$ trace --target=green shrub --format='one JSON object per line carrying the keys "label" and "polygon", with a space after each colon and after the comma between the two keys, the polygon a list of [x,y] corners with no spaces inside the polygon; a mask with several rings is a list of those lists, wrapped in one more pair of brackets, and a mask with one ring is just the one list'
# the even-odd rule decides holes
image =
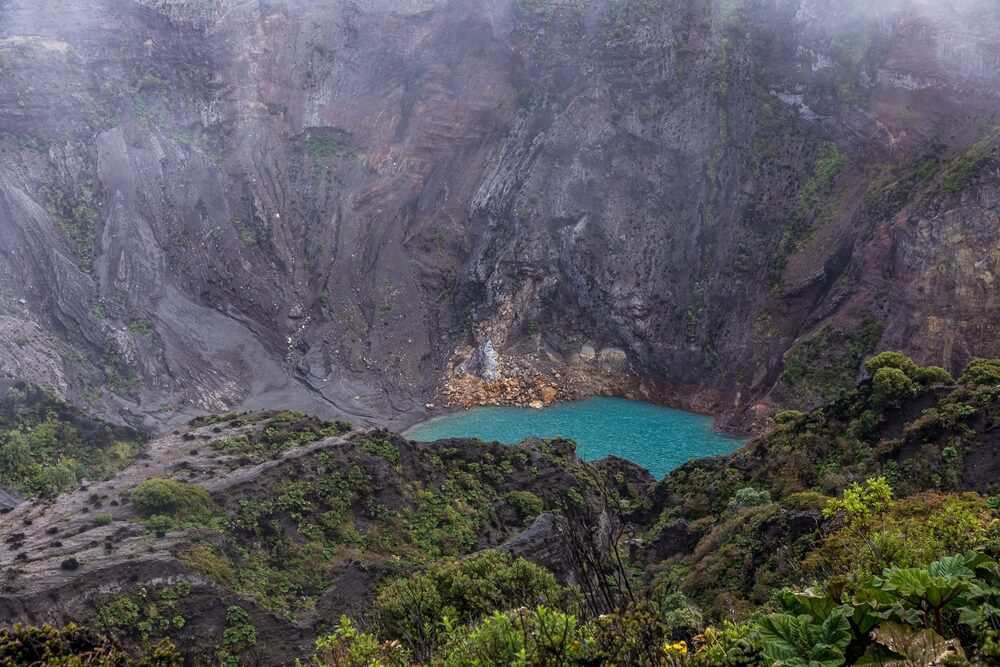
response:
{"label": "green shrub", "polygon": [[382,642],[372,634],[359,631],[348,617],[342,616],[340,623],[332,633],[317,638],[315,652],[310,663],[311,667],[409,667],[413,664],[409,652],[397,642]]}
{"label": "green shrub", "polygon": [[899,405],[902,401],[915,395],[917,389],[916,385],[905,372],[897,368],[888,366],[879,368],[874,372],[873,383],[874,392],[873,396],[876,403],[880,405]]}
{"label": "green shrub", "polygon": [[434,644],[440,639],[443,629],[441,622],[445,616],[454,624],[469,623],[495,611],[541,604],[564,606],[572,603],[569,593],[560,587],[550,572],[521,558],[512,559],[509,555],[487,550],[466,559],[436,565],[409,577],[392,580],[380,589],[373,608],[373,617],[382,637],[399,640],[419,657],[427,655]]}
{"label": "green shrub", "polygon": [[249,614],[241,607],[233,605],[227,609],[226,624],[223,635],[223,651],[232,656],[251,648],[257,644],[256,628],[250,621]]}
{"label": "green shrub", "polygon": [[774,415],[774,420],[776,424],[786,424],[795,422],[804,417],[805,417],[805,413],[797,410],[783,410]]}
{"label": "green shrub", "polygon": [[544,607],[539,607],[533,610],[522,609],[515,611],[497,612],[469,631],[456,635],[446,648],[439,664],[443,667],[464,667],[477,664],[482,667],[505,667],[509,665],[536,666],[553,665],[566,666],[583,665],[589,635],[574,616]]}
{"label": "green shrub", "polygon": [[113,516],[109,513],[97,513],[93,518],[93,522],[95,526],[104,526],[110,524],[113,520]]}
{"label": "green shrub", "polygon": [[535,494],[529,491],[511,491],[504,496],[505,501],[517,518],[517,520],[523,524],[541,514],[544,508],[543,500]]}
{"label": "green shrub", "polygon": [[196,544],[178,554],[179,560],[188,567],[202,574],[209,579],[224,586],[235,587],[237,578],[229,562],[224,555],[220,554],[210,544]]}
{"label": "green shrub", "polygon": [[132,503],[140,513],[148,517],[155,515],[165,515],[178,518],[203,519],[212,515],[217,509],[206,489],[185,483],[167,479],[154,478],[140,482],[130,495]]}
{"label": "green shrub", "polygon": [[149,530],[159,537],[161,537],[167,532],[171,530],[174,526],[174,521],[170,516],[159,514],[157,514],[150,517],[145,523]]}
{"label": "green shrub", "polygon": [[885,477],[880,477],[867,479],[863,485],[854,483],[845,489],[841,498],[831,499],[824,510],[824,515],[829,517],[841,515],[850,526],[868,526],[875,517],[883,515],[891,506],[893,493]]}
{"label": "green shrub", "polygon": [[914,361],[902,353],[897,351],[887,351],[878,354],[865,361],[864,366],[867,373],[873,376],[881,369],[886,368],[899,370],[909,378],[914,379],[917,375],[919,368]]}
{"label": "green shrub", "polygon": [[702,615],[696,608],[689,603],[685,595],[679,591],[673,591],[659,597],[657,601],[658,611],[660,617],[670,638],[676,640],[689,639],[697,635],[704,626]]}
{"label": "green shrub", "polygon": [[359,448],[363,451],[383,458],[391,464],[395,464],[399,463],[399,452],[396,446],[390,441],[376,438],[362,438],[358,443]]}
{"label": "green shrub", "polygon": [[969,384],[993,386],[1000,385],[1000,359],[993,359],[977,358],[970,362],[963,371],[959,379],[962,384]]}
{"label": "green shrub", "polygon": [[730,511],[743,508],[759,506],[769,503],[771,499],[769,491],[765,490],[759,491],[751,487],[745,487],[736,491],[728,505]]}
{"label": "green shrub", "polygon": [[828,496],[816,491],[803,491],[790,494],[781,500],[781,505],[789,509],[802,511],[821,510],[826,507],[830,499]]}
{"label": "green shrub", "polygon": [[915,380],[926,386],[935,385],[953,385],[955,382],[953,377],[948,371],[941,367],[932,365],[918,369]]}

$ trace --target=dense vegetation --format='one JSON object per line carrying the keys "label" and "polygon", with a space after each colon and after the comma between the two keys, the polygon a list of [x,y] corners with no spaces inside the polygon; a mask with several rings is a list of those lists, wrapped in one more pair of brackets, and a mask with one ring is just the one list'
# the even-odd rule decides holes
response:
{"label": "dense vegetation", "polygon": [[[484,555],[431,569],[384,585],[370,613],[355,622],[345,618],[334,632],[319,641],[312,665],[742,665],[833,666],[848,664],[997,664],[1000,659],[1000,490],[988,467],[1000,421],[1000,361],[979,360],[970,364],[957,383],[942,368],[921,368],[899,353],[882,353],[864,364],[871,378],[820,411],[780,414],[775,430],[732,457],[690,463],[667,477],[644,504],[628,517],[647,539],[606,601],[595,588],[556,586],[542,575],[520,577],[532,586],[510,592],[464,596],[486,581],[508,581],[510,568],[531,566]],[[662,535],[676,535],[681,525],[692,547],[663,550]]]}
{"label": "dense vegetation", "polygon": [[[186,531],[192,538],[179,557],[192,573],[215,583],[208,593],[226,612],[216,644],[197,648],[200,664],[253,664],[259,635],[250,612],[230,601],[233,594],[294,624],[312,618],[319,635],[313,653],[298,659],[310,667],[439,666],[679,666],[1000,665],[1000,500],[996,454],[1000,440],[1000,360],[975,360],[956,380],[939,367],[922,368],[903,355],[887,351],[864,362],[867,379],[816,411],[779,413],[773,430],[732,455],[685,464],[652,488],[615,463],[581,465],[567,441],[533,442],[519,448],[408,443],[386,432],[355,433],[337,446],[284,462],[279,476],[256,479],[254,493],[231,487],[224,498],[179,480],[147,479],[130,492],[137,519],[155,531]],[[131,651],[146,664],[173,664],[171,653],[148,662],[172,637],[179,646],[197,583],[194,577],[105,599],[98,614],[103,640],[81,645]],[[561,572],[489,548],[543,512],[565,521],[544,540],[562,539],[570,546]],[[259,421],[238,446],[209,442],[218,455],[254,463],[274,456],[268,442],[313,443],[312,429],[297,416],[274,413]],[[310,615],[340,574],[355,567],[370,585],[350,617],[317,619]],[[0,636],[0,665],[13,652],[12,633],[73,636],[80,628],[18,628]]]}
{"label": "dense vegetation", "polygon": [[0,629],[0,667],[19,667],[39,665],[63,667],[176,667],[183,664],[182,656],[168,639],[155,645],[142,647],[139,651],[128,651],[105,635],[75,624],[69,624],[61,628],[55,628],[49,625],[37,627],[15,625],[11,628]]}
{"label": "dense vegetation", "polygon": [[131,462],[142,450],[145,438],[138,432],[87,417],[52,394],[35,386],[19,382],[8,388],[0,387],[0,483],[33,496],[51,496],[73,488],[83,479],[99,480],[108,479]]}

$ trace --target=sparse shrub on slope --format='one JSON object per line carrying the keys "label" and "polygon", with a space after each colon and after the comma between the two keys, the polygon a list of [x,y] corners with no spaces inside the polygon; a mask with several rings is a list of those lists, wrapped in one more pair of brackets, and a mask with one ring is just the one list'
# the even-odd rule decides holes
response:
{"label": "sparse shrub on slope", "polygon": [[161,533],[171,528],[192,527],[206,524],[219,515],[220,510],[206,490],[195,485],[168,479],[153,478],[140,482],[130,494],[131,501],[140,514],[147,517],[147,525],[155,532]]}

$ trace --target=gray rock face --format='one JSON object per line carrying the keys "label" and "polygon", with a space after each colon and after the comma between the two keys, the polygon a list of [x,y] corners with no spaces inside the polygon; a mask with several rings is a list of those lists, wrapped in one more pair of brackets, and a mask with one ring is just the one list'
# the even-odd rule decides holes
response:
{"label": "gray rock face", "polygon": [[21,497],[12,490],[0,486],[0,514],[7,513],[23,501]]}
{"label": "gray rock face", "polygon": [[[786,351],[828,329],[849,336],[867,314],[881,325],[875,347],[901,346],[925,362],[957,367],[973,355],[999,355],[997,191],[1000,187],[991,114],[1000,107],[1000,22],[995,9],[917,1],[854,13],[818,0],[541,3],[483,0],[241,2],[160,0],[2,0],[0,21],[0,372],[48,385],[114,419],[158,430],[196,413],[277,405],[361,421],[401,422],[430,399],[457,348],[490,342],[498,355],[515,354],[519,342],[538,334],[554,360],[597,349],[601,369],[733,392],[744,406],[767,396],[781,375]],[[775,396],[786,404],[807,400],[786,381]]]}

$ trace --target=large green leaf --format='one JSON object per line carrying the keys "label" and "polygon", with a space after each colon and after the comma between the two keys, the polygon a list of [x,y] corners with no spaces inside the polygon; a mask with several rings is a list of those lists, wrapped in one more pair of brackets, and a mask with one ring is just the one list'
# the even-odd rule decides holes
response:
{"label": "large green leaf", "polygon": [[832,614],[822,623],[816,623],[810,615],[775,614],[759,619],[758,631],[763,647],[764,656],[776,667],[840,667],[845,661],[844,650],[852,639],[847,620],[840,614]]}
{"label": "large green leaf", "polygon": [[866,635],[877,626],[883,618],[877,615],[877,610],[870,602],[864,602],[860,603],[848,604],[843,605],[837,609],[837,613],[841,614],[849,621],[859,638]]}
{"label": "large green leaf", "polygon": [[943,608],[969,589],[969,582],[950,576],[934,576],[928,570],[919,568],[890,568],[884,573],[882,578],[876,580],[876,584],[885,592],[895,595],[905,602],[917,608],[938,610]]}
{"label": "large green leaf", "polygon": [[788,613],[796,616],[805,614],[811,616],[817,623],[821,623],[828,618],[833,610],[837,606],[834,599],[829,595],[810,589],[800,592],[794,592],[787,590],[781,591],[778,596],[784,610]]}
{"label": "large green leaf", "polygon": [[974,568],[983,561],[989,559],[982,554],[975,552],[968,553],[944,557],[930,564],[927,569],[930,575],[937,577],[952,578],[972,578],[974,574]]}
{"label": "large green leaf", "polygon": [[981,581],[977,580],[971,583],[970,590],[956,601],[954,606],[959,609],[959,622],[974,627],[986,622],[1000,620],[1000,587],[991,587]]}

